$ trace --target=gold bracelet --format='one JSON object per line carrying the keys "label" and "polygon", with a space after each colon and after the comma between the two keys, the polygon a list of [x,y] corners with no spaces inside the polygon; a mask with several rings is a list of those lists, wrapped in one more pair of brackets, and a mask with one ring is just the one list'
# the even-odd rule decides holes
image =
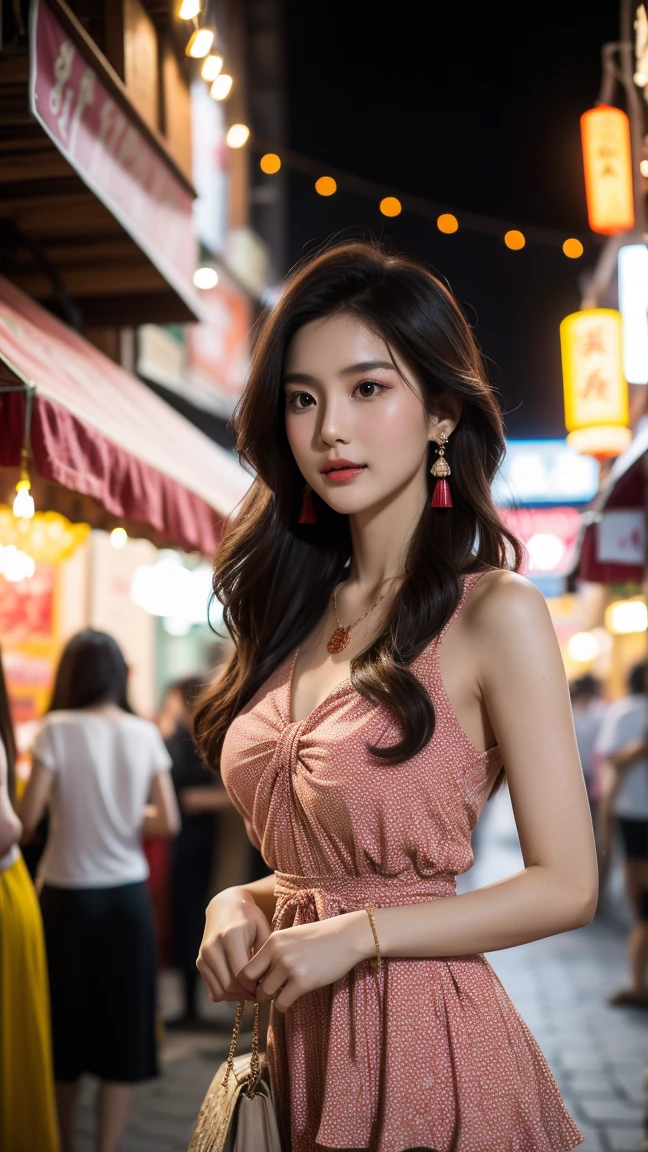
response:
{"label": "gold bracelet", "polygon": [[380,971],[382,966],[382,961],[378,936],[374,916],[374,909],[368,906],[365,910],[368,916],[374,939],[376,954],[375,958],[371,958],[371,964],[373,969],[376,973]]}

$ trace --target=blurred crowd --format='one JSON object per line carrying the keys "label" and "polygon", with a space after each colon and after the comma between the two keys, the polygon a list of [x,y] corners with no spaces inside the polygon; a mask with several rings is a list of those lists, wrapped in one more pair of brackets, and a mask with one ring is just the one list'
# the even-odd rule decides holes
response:
{"label": "blurred crowd", "polygon": [[[0,1147],[17,1152],[72,1152],[80,1077],[87,1073],[97,1076],[97,1146],[100,1152],[116,1152],[128,1112],[133,1084],[156,1076],[160,1023],[157,1013],[157,976],[161,967],[179,972],[184,992],[183,1010],[165,1027],[205,1028],[199,1013],[195,962],[202,936],[205,907],[219,883],[216,866],[220,816],[230,803],[218,777],[200,762],[191,735],[191,713],[205,681],[199,676],[189,676],[168,686],[155,723],[135,715],[128,702],[128,666],[116,641],[104,632],[86,630],[71,638],[60,659],[49,709],[39,727],[31,752],[31,773],[23,790],[16,787],[16,748],[0,661],[0,1130]],[[632,921],[628,939],[629,983],[614,993],[610,1003],[648,1006],[648,661],[631,668],[625,695],[609,704],[604,698],[604,684],[587,674],[570,683],[575,732],[596,836],[603,901],[611,860],[621,854]],[[247,872],[252,879],[266,870],[257,851],[249,847]]]}

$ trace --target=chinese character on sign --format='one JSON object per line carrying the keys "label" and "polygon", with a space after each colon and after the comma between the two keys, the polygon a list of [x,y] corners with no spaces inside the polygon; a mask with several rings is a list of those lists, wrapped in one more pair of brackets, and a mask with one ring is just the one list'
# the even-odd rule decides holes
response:
{"label": "chinese character on sign", "polygon": [[604,401],[608,399],[609,382],[605,380],[599,369],[596,369],[585,378],[584,385],[581,390],[581,397],[586,400],[595,399]]}
{"label": "chinese character on sign", "polygon": [[604,354],[605,351],[602,328],[593,326],[586,329],[582,341],[582,352],[585,357],[593,353],[599,353]]}

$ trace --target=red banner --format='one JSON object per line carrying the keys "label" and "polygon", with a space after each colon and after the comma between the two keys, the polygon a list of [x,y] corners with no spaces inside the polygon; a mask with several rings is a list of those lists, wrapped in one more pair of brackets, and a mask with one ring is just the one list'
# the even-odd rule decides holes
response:
{"label": "red banner", "polygon": [[200,304],[191,282],[197,259],[192,220],[193,196],[138,126],[110,95],[96,71],[58,21],[44,0],[33,0],[30,45],[30,101],[33,114],[79,176],[107,208],[196,315],[200,315]]}

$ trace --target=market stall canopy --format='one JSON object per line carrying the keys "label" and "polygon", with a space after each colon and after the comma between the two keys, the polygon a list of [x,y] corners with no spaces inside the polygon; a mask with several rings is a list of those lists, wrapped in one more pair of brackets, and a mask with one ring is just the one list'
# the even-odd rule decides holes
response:
{"label": "market stall canopy", "polygon": [[[13,282],[79,328],[78,312],[86,326],[129,325],[194,321],[201,318],[201,305],[192,281],[196,258],[192,205],[196,194],[188,174],[158,129],[136,109],[126,86],[63,0],[32,0],[28,51],[14,47],[0,51],[0,159],[3,187],[0,202],[0,257]],[[185,114],[185,136],[189,125],[188,96],[178,83],[166,92],[170,122]],[[167,49],[162,61],[164,82],[168,88],[178,69]]]}
{"label": "market stall canopy", "polygon": [[642,582],[648,565],[646,524],[648,504],[648,416],[644,416],[637,425],[633,439],[627,450],[616,459],[601,490],[583,516],[583,528],[578,548],[577,563],[571,574],[573,578],[599,583]]}
{"label": "market stall canopy", "polygon": [[[14,380],[36,388],[31,431],[33,459],[37,473],[47,481],[97,502],[113,519],[142,526],[139,535],[212,555],[218,542],[220,520],[232,512],[252,480],[231,454],[219,447],[144,385],[0,276],[0,388]],[[25,392],[16,391],[0,395],[0,466],[17,467],[23,439]],[[59,503],[58,510],[68,513],[70,506]]]}

